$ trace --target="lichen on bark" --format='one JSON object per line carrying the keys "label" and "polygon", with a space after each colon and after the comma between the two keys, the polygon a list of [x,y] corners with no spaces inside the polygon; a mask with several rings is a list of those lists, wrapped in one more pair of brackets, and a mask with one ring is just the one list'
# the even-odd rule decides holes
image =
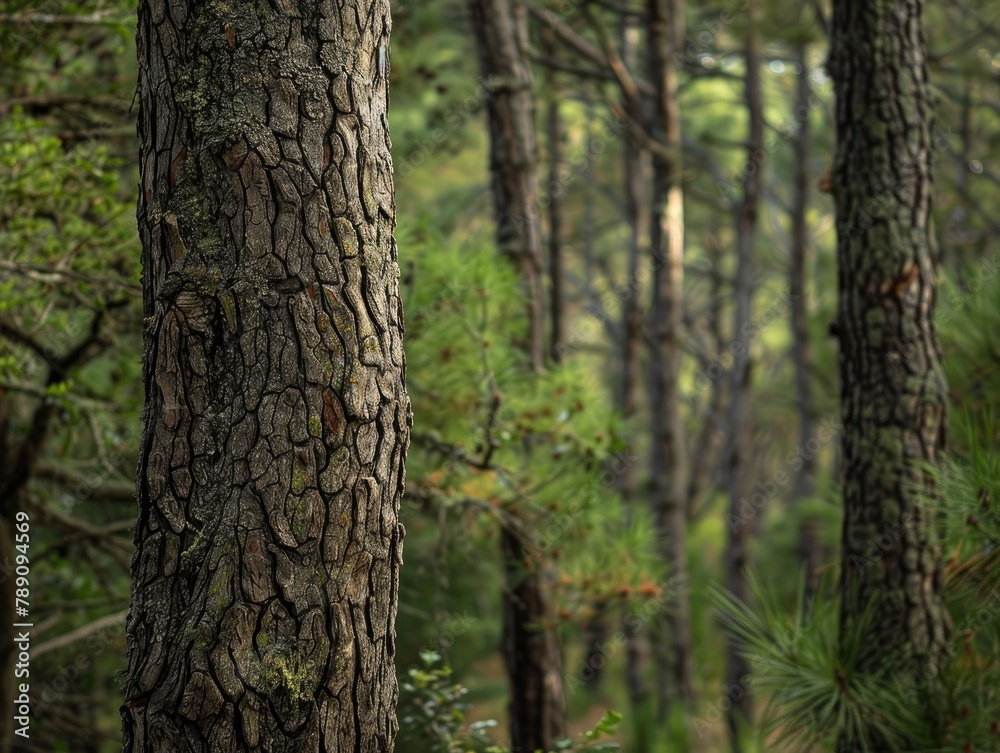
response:
{"label": "lichen on bark", "polygon": [[395,734],[394,624],[403,531],[398,519],[411,414],[405,388],[390,146],[387,127],[389,2],[146,2],[139,5],[140,190],[138,220],[143,249],[146,399],[137,487],[139,506],[122,714],[125,751],[391,751]]}

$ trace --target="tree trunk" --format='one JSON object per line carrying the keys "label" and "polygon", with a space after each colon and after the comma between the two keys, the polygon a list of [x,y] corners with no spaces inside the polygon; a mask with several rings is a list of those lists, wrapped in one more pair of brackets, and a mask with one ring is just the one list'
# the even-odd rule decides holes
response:
{"label": "tree trunk", "polygon": [[127,631],[129,649],[122,710],[124,751],[390,753],[396,732],[395,621],[403,529],[398,520],[411,413],[405,387],[391,161],[387,128],[389,5],[385,0],[277,4],[144,1],[138,11],[140,182],[138,213],[143,263],[145,404],[137,483],[139,509]]}
{"label": "tree trunk", "polygon": [[[549,305],[551,324],[549,348],[550,357],[555,364],[562,360],[564,346],[564,305],[562,248],[563,234],[562,201],[565,190],[561,176],[563,169],[562,148],[563,130],[560,105],[562,95],[555,72],[550,72],[548,80],[547,137],[549,155],[548,218],[549,231],[548,242],[548,260],[550,291]],[[545,29],[543,35],[547,54],[554,59],[556,55],[556,45],[551,30]]]}
{"label": "tree trunk", "polygon": [[519,44],[517,29],[518,24],[512,0],[469,0],[472,14],[483,75],[489,86],[487,109],[490,138],[490,161],[497,226],[496,234],[498,249],[518,265],[525,285],[529,328],[527,349],[533,369],[540,373],[544,363],[544,309],[541,282],[541,248],[537,185],[538,160],[530,70]]}
{"label": "tree trunk", "polygon": [[[793,180],[792,219],[792,240],[789,290],[791,301],[792,354],[795,372],[795,393],[799,419],[799,448],[805,448],[810,440],[815,440],[816,420],[810,373],[811,367],[805,280],[809,246],[807,219],[811,148],[811,134],[809,117],[811,93],[806,45],[801,44],[796,47],[796,57],[800,67],[797,84],[795,115],[799,127],[794,141],[795,166]],[[823,559],[818,536],[817,521],[813,518],[803,518],[800,527],[799,552],[806,576],[804,602],[807,608],[813,599],[818,585],[819,569]],[[792,504],[813,496],[817,462],[816,453],[806,452],[794,482],[792,496]]]}
{"label": "tree trunk", "polygon": [[[529,326],[527,350],[535,372],[543,369],[544,351],[543,302],[540,281],[540,221],[537,202],[537,148],[530,71],[519,43],[518,20],[511,0],[470,0],[483,75],[488,79],[490,91],[487,107],[498,251],[518,264],[526,289]],[[503,625],[502,648],[510,683],[510,728],[512,753],[534,753],[535,749],[549,750],[563,733],[565,697],[561,652],[556,623],[540,571],[543,565],[525,567],[530,545],[516,527],[504,524],[501,531],[501,551],[506,578],[503,596]]]}
{"label": "tree trunk", "polygon": [[[683,197],[681,184],[682,138],[677,93],[678,82],[676,60],[684,48],[685,28],[683,0],[648,0],[650,77],[656,89],[652,133],[659,138],[670,158],[658,154],[653,161],[651,244],[654,257],[652,308],[652,348],[650,358],[650,406],[653,419],[652,506],[671,579],[680,586],[665,619],[668,645],[668,672],[673,700],[690,711],[693,704],[693,664],[690,621],[690,602],[687,590],[686,526],[687,469],[684,426],[679,389],[679,378],[682,353],[679,340],[683,319],[683,262],[684,242]],[[660,716],[665,715],[668,699],[661,698]]]}
{"label": "tree trunk", "polygon": [[[874,614],[859,671],[875,673],[891,667],[895,678],[935,677],[945,653],[951,623],[942,596],[942,568],[931,508],[921,503],[919,491],[927,483],[920,465],[935,462],[944,444],[946,389],[933,322],[935,242],[931,223],[933,107],[921,26],[921,3],[897,1],[865,5],[839,0],[834,1],[830,67],[836,89],[837,148],[833,182],[838,228],[840,374],[843,432],[842,628],[868,608]],[[857,742],[843,737],[837,742],[840,752],[861,750]],[[931,700],[924,712],[930,720],[940,707]]]}
{"label": "tree trunk", "polygon": [[[760,71],[759,42],[755,31],[750,30],[745,45],[746,72],[744,93],[749,123],[744,190],[738,214],[737,239],[737,267],[734,292],[735,306],[732,340],[737,346],[732,349],[733,356],[730,409],[730,428],[731,432],[728,529],[729,535],[725,571],[727,588],[736,597],[746,604],[750,597],[746,575],[749,539],[754,526],[754,516],[745,509],[750,496],[750,475],[754,458],[750,342],[748,331],[751,322],[754,285],[754,257],[757,229],[757,214],[763,164],[763,120]],[[725,693],[732,703],[727,715],[731,740],[735,751],[740,751],[739,732],[752,721],[752,701],[748,683],[749,665],[735,639],[730,635],[727,651]]]}
{"label": "tree trunk", "polygon": [[505,589],[503,619],[503,653],[511,684],[510,723],[511,736],[510,753],[533,753],[537,750],[549,751],[555,748],[555,741],[565,736],[565,702],[561,647],[555,627],[556,620],[551,601],[538,571],[541,563],[532,561],[521,534],[504,525],[500,534],[505,572]]}
{"label": "tree trunk", "polygon": [[[728,344],[723,328],[724,286],[726,282],[721,265],[723,250],[716,232],[708,237],[705,248],[710,266],[711,286],[709,296],[708,314],[709,318],[708,328],[713,349],[702,353],[702,370],[697,378],[696,385],[707,385],[709,394],[703,408],[696,413],[701,426],[692,449],[686,503],[686,518],[690,522],[699,518],[701,497],[711,494],[716,489],[721,462],[728,448],[726,433],[723,429],[726,418],[726,408],[724,404],[725,384],[721,373],[712,379],[705,370],[714,359],[721,356]],[[698,403],[693,398],[690,402],[693,409]]]}

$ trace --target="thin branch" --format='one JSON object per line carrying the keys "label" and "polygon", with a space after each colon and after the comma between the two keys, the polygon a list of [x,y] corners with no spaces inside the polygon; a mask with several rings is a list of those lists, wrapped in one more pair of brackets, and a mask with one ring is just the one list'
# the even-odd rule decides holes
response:
{"label": "thin branch", "polygon": [[532,61],[546,68],[571,74],[581,78],[615,82],[617,79],[613,72],[596,68],[591,68],[580,66],[575,66],[553,57],[543,55],[535,53],[529,56]]}
{"label": "thin branch", "polygon": [[628,81],[632,81],[636,91],[646,96],[655,96],[655,88],[646,81],[634,78],[620,66],[616,68],[604,53],[567,24],[554,13],[548,10],[525,2],[524,7],[533,15],[546,25],[566,44],[578,53],[601,67],[610,66],[613,73],[628,97]]}
{"label": "thin branch", "polygon": [[72,26],[77,25],[106,25],[113,26],[128,23],[135,14],[130,12],[123,15],[119,10],[99,11],[89,15],[52,14],[29,12],[0,14],[0,24],[6,24],[30,26],[37,25]]}
{"label": "thin branch", "polygon": [[87,638],[97,632],[116,624],[123,623],[127,615],[127,609],[113,614],[105,616],[69,632],[31,647],[31,659],[36,659],[41,656]]}
{"label": "thin branch", "polygon": [[[42,462],[36,467],[34,475],[37,479],[55,482],[69,488],[91,487],[91,479],[57,465]],[[115,484],[102,484],[91,489],[91,496],[114,502],[135,503],[134,490],[131,485]]]}
{"label": "thin branch", "polygon": [[56,270],[49,266],[17,263],[4,260],[0,260],[0,269],[25,277],[34,281],[53,284],[82,282],[112,289],[124,290],[136,293],[141,293],[141,286],[125,282],[119,279],[92,276],[65,270]]}

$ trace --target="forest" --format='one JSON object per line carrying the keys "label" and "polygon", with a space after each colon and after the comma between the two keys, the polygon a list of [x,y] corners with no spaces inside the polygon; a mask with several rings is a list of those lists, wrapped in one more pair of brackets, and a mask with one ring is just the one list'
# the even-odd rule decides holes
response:
{"label": "forest", "polygon": [[0,753],[429,753],[1000,752],[1000,165],[1000,4],[986,0],[337,0],[0,0],[0,709]]}

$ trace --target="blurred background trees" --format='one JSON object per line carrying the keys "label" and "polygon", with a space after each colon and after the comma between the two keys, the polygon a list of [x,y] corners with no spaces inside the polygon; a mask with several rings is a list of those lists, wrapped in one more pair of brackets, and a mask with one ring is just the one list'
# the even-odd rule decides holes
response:
{"label": "blurred background trees", "polygon": [[[953,621],[938,689],[942,712],[936,727],[913,717],[927,685],[919,679],[865,682],[838,627],[842,458],[837,351],[845,323],[838,314],[837,232],[863,239],[880,217],[872,209],[839,228],[834,199],[844,175],[834,167],[835,101],[828,61],[832,6],[763,0],[701,5],[662,1],[394,2],[390,108],[413,432],[401,518],[407,527],[397,629],[401,751],[482,749],[511,743],[511,710],[528,702],[501,647],[513,628],[527,647],[540,640],[553,662],[521,668],[531,675],[559,672],[547,729],[584,745],[583,733],[602,727],[629,752],[717,751],[737,742],[742,750],[831,748],[850,720],[876,719],[889,737],[905,728],[914,749],[997,750],[997,536],[997,290],[1000,16],[989,2],[926,4],[922,19],[936,123],[926,136],[934,167],[932,230],[941,359],[949,387],[948,449],[932,476],[943,554],[942,590]],[[32,515],[35,731],[13,750],[111,751],[120,747],[118,670],[122,667],[141,390],[138,240],[135,229],[134,12],[127,3],[54,1],[0,6],[0,517],[25,509]],[[508,13],[507,63],[490,59],[477,13]],[[895,544],[891,529],[860,543],[859,566],[876,569]],[[498,209],[497,171],[522,170],[520,196]],[[522,101],[516,130],[497,110],[504,96]],[[902,348],[901,369],[921,362],[920,349]],[[899,19],[888,18],[876,38],[890,38]]]}

